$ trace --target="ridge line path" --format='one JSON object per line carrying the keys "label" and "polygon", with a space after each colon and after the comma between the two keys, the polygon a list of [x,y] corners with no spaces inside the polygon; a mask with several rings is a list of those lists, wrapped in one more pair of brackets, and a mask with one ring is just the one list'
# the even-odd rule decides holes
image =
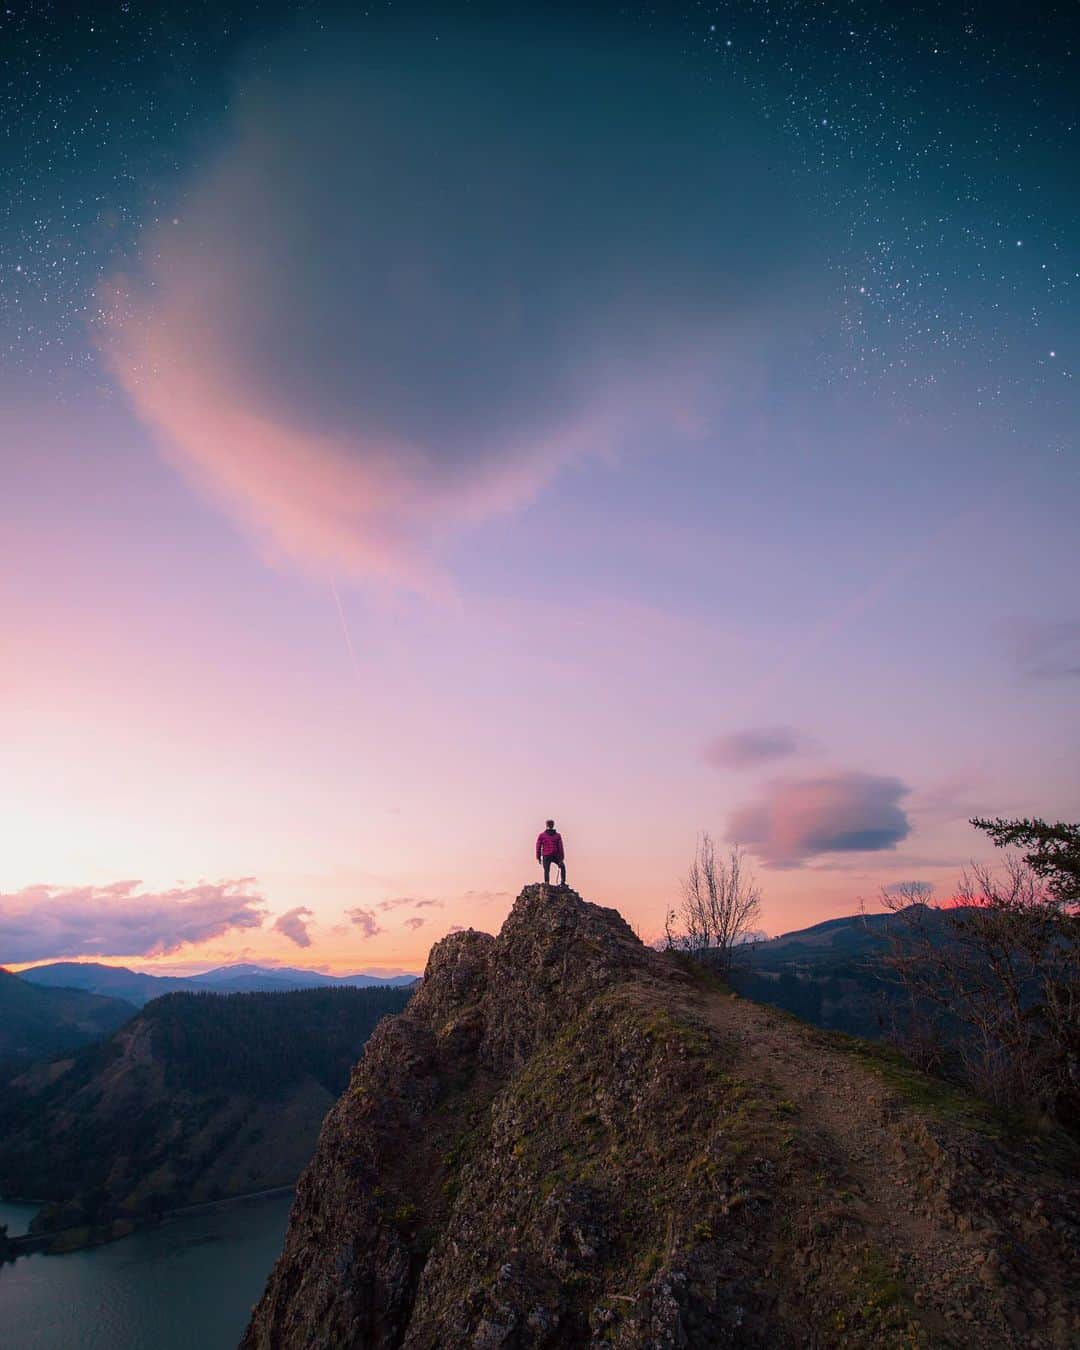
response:
{"label": "ridge line path", "polygon": [[[993,1117],[965,1096],[941,1085],[942,1100],[958,1104],[957,1118],[911,1099],[902,1082],[872,1066],[873,1046],[840,1039],[782,1012],[726,992],[710,991],[705,997],[706,1018],[735,1057],[735,1070],[788,1129],[770,1134],[800,1176],[813,1178],[786,1219],[796,1266],[804,1266],[804,1291],[812,1299],[816,1273],[826,1261],[851,1260],[852,1280],[867,1286],[869,1307],[909,1313],[914,1336],[895,1343],[930,1346],[1067,1348],[1080,1346],[1080,1261],[1076,1244],[1080,1194],[1075,1177],[1048,1170],[1033,1141],[1006,1143],[987,1126]],[[838,1315],[836,1344],[864,1342]],[[940,1086],[908,1069],[911,1079],[924,1088]],[[1019,1186],[1016,1182],[1017,1153],[1025,1158]]]}

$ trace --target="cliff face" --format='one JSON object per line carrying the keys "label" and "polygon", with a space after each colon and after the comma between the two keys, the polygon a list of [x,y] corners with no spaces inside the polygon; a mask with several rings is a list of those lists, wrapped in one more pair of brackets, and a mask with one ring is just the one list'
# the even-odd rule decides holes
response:
{"label": "cliff face", "polygon": [[245,1350],[333,1347],[467,1347],[919,1345],[1073,1345],[1080,1341],[1075,1183],[1070,1160],[1031,1140],[1009,1142],[981,1109],[879,1052],[846,1043],[735,998],[706,977],[642,946],[616,912],[587,904],[571,891],[523,890],[497,939],[474,931],[451,936],[433,948],[422,988],[402,1015],[384,1021],[369,1042],[349,1088],[327,1117],[313,1161],[301,1180],[284,1249],[244,1339]]}

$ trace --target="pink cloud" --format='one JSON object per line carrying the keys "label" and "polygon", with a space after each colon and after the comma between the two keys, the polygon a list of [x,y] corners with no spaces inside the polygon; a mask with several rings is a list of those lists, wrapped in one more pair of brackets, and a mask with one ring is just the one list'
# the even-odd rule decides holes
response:
{"label": "pink cloud", "polygon": [[373,911],[357,907],[346,910],[346,914],[351,924],[359,928],[364,938],[375,937],[384,931],[379,924]]}
{"label": "pink cloud", "polygon": [[[181,228],[164,230],[145,250],[154,260],[146,277],[117,277],[102,289],[102,345],[110,366],[141,416],[157,431],[164,456],[240,522],[268,558],[288,560],[320,575],[389,578],[421,590],[441,585],[429,557],[432,538],[527,501],[572,458],[610,445],[616,418],[613,403],[589,410],[559,398],[560,414],[535,425],[505,430],[498,445],[456,447],[434,433],[395,427],[356,370],[357,395],[341,425],[325,425],[319,381],[306,388],[268,388],[250,373],[255,361],[295,369],[321,359],[332,366],[341,352],[305,355],[313,336],[303,328],[332,301],[342,312],[360,310],[359,297],[341,294],[333,258],[313,273],[310,311],[300,312],[284,278],[302,264],[309,212],[318,210],[318,193],[302,191],[303,207],[282,200],[280,179],[295,177],[325,134],[346,138],[352,133],[316,120],[284,126],[279,114],[273,131],[242,119],[235,141],[191,195]],[[355,346],[372,348],[395,321],[393,312],[372,312]],[[436,290],[413,316],[419,333],[446,327]],[[249,246],[270,213],[279,219],[258,251]],[[325,207],[335,221],[350,208],[344,198]],[[277,336],[273,358],[268,355],[268,324]],[[324,238],[347,235],[325,221]],[[418,379],[407,397],[419,400]],[[380,271],[388,260],[374,259],[371,267]],[[449,397],[444,421],[453,421]],[[409,384],[403,369],[393,379]]]}
{"label": "pink cloud", "polygon": [[775,867],[794,867],[819,854],[880,851],[893,848],[910,833],[910,822],[899,801],[910,791],[898,778],[855,772],[838,772],[828,775],[798,779],[782,779],[771,784],[761,798],[732,812],[727,834]]}
{"label": "pink cloud", "polygon": [[[775,181],[736,156],[729,163],[699,116],[684,113],[688,142],[678,159],[651,120],[620,97],[639,71],[604,67],[612,98],[597,90],[594,65],[587,83],[566,79],[561,120],[538,122],[525,142],[489,110],[492,102],[548,97],[548,76],[533,47],[486,52],[472,43],[432,63],[400,63],[339,33],[318,57],[291,52],[273,81],[253,77],[244,83],[226,139],[186,186],[181,203],[143,243],[141,267],[102,288],[100,341],[110,367],[172,462],[239,521],[266,554],[329,576],[382,577],[422,589],[441,586],[435,550],[448,533],[529,501],[568,465],[586,456],[612,457],[629,435],[697,438],[704,428],[702,397],[714,390],[731,341],[730,317],[760,297],[759,276],[717,267],[726,231],[738,242],[759,209],[774,207]],[[566,154],[565,119],[587,143],[607,144],[616,132],[641,148],[634,157]],[[614,204],[639,193],[639,162],[650,161],[653,189],[629,220]],[[748,271],[791,265],[780,251]],[[655,267],[656,239],[678,238]],[[432,120],[431,106],[451,107],[454,115]],[[574,48],[554,44],[563,67]]]}
{"label": "pink cloud", "polygon": [[424,918],[415,916],[405,920],[405,926],[413,930],[415,930],[423,926],[425,922]]}
{"label": "pink cloud", "polygon": [[281,933],[297,945],[304,948],[309,947],[312,941],[308,931],[310,919],[313,913],[311,909],[300,905],[284,913],[277,918],[272,926],[273,930]]}
{"label": "pink cloud", "polygon": [[12,963],[80,956],[158,956],[170,954],[187,944],[205,942],[232,930],[260,928],[266,915],[264,897],[251,889],[253,877],[152,892],[141,891],[139,880],[120,881],[102,886],[64,887],[43,884],[0,895],[0,960]]}

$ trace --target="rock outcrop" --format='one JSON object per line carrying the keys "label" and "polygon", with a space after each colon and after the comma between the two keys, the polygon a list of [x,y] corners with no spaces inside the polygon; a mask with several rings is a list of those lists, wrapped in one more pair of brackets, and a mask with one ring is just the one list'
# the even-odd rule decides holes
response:
{"label": "rock outcrop", "polygon": [[880,1051],[828,1035],[735,997],[696,968],[643,947],[616,911],[587,904],[570,890],[524,889],[497,938],[471,931],[450,936],[433,949],[422,986],[405,1012],[379,1024],[345,1093],[327,1117],[314,1158],[300,1182],[284,1249],[245,1335],[244,1350],[375,1348],[640,1347],[931,1345],[1080,1345],[1077,1184],[1068,1147],[1053,1139],[1009,1139],[985,1110]]}

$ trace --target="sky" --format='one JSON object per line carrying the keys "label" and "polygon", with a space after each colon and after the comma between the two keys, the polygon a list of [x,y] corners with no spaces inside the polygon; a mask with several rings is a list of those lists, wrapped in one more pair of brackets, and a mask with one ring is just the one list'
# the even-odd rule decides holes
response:
{"label": "sky", "polygon": [[430,944],[459,926],[496,930],[522,885],[538,879],[533,839],[550,815],[565,835],[570,883],[589,900],[618,907],[646,940],[660,933],[702,831],[745,849],[763,892],[762,929],[775,934],[877,904],[881,888],[916,879],[947,897],[963,865],[992,851],[967,822],[973,814],[1080,819],[1077,377],[1080,366],[1077,24],[1070,7],[840,3],[624,4],[111,4],[73,9],[12,1],[0,17],[0,744],[0,963],[88,958],[172,971],[250,960],[335,970],[421,970]]}

